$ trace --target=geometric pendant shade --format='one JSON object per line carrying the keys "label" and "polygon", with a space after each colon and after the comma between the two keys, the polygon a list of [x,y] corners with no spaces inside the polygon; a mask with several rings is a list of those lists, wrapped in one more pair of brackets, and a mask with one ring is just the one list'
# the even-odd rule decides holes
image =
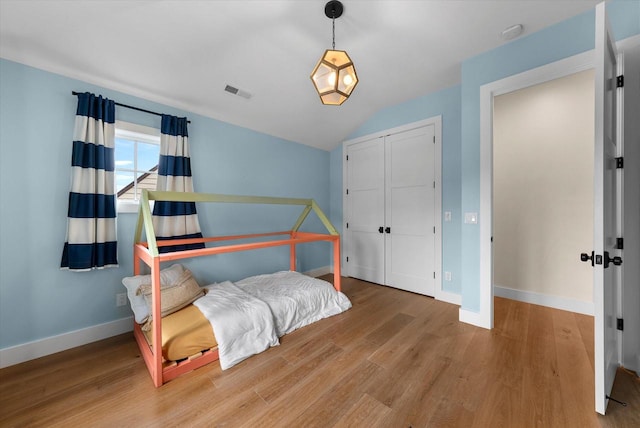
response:
{"label": "geometric pendant shade", "polygon": [[325,51],[313,70],[310,77],[316,90],[318,93],[323,104],[330,105],[340,105],[348,99],[358,82],[355,66],[346,52],[339,50],[335,50],[335,19],[341,16],[344,9],[342,3],[336,0],[331,0],[325,6],[325,15],[332,19],[333,41],[333,49]]}
{"label": "geometric pendant shade", "polygon": [[351,59],[345,51],[335,50],[326,50],[314,69],[311,75],[311,79],[320,97],[323,104],[334,105],[341,105],[351,94],[358,82],[356,71]]}

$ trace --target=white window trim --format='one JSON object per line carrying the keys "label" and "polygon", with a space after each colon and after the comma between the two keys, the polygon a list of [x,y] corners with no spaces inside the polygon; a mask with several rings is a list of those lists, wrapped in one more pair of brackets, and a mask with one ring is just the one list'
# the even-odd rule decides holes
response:
{"label": "white window trim", "polygon": [[116,138],[119,137],[133,139],[140,141],[157,144],[160,144],[160,129],[128,122],[116,120],[115,124],[116,132]]}
{"label": "white window trim", "polygon": [[[160,129],[118,120],[115,121],[115,137],[160,145]],[[135,200],[122,200],[116,199],[117,205],[117,213],[137,213],[139,209],[139,201]],[[150,202],[151,208],[153,208],[153,202]]]}

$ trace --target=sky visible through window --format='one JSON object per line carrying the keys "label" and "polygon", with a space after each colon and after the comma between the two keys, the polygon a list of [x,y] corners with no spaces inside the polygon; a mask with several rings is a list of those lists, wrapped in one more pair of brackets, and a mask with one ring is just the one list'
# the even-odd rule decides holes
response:
{"label": "sky visible through window", "polygon": [[142,175],[149,172],[158,164],[160,145],[131,139],[121,138],[115,138],[115,157],[116,179],[116,191],[119,192],[128,186],[132,186],[135,180],[139,180]]}

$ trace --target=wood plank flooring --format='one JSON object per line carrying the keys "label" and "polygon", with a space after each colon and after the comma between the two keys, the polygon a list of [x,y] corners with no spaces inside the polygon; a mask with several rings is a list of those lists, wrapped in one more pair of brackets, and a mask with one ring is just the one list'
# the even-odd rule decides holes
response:
{"label": "wood plank flooring", "polygon": [[620,369],[611,395],[628,403],[627,408],[610,402],[607,416],[601,417],[594,412],[593,347],[593,319],[587,316],[496,298],[494,330],[489,331],[458,322],[458,307],[421,296],[344,277],[343,289],[353,303],[353,309],[299,330],[281,339],[281,345],[255,356],[223,373],[216,362],[179,378],[158,389],[154,388],[132,334],[126,334],[0,370],[0,427],[65,427],[76,426],[109,427],[201,426],[256,427],[640,427],[640,380],[632,374]]}

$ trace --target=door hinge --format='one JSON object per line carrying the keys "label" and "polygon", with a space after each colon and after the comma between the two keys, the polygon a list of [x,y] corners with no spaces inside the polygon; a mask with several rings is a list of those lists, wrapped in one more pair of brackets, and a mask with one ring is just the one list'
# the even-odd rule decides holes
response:
{"label": "door hinge", "polygon": [[436,183],[434,180],[433,185],[434,190],[436,187]]}
{"label": "door hinge", "polygon": [[347,255],[346,260],[346,262],[349,262],[349,258]]}
{"label": "door hinge", "polygon": [[616,239],[616,248],[619,249],[623,249],[623,238],[621,237],[617,238]]}
{"label": "door hinge", "polygon": [[435,144],[436,143],[435,134],[433,137],[433,143]]}
{"label": "door hinge", "polygon": [[436,228],[434,225],[433,230],[434,235],[436,232]]}
{"label": "door hinge", "polygon": [[349,161],[349,155],[346,155],[346,161]]}
{"label": "door hinge", "polygon": [[347,221],[346,226],[347,230],[349,228],[349,224]]}
{"label": "door hinge", "polygon": [[618,169],[622,169],[624,166],[624,162],[623,157],[617,157],[615,158],[616,162],[616,168]]}
{"label": "door hinge", "polygon": [[435,280],[436,276],[436,272],[433,272],[433,277]]}
{"label": "door hinge", "polygon": [[616,326],[617,330],[622,331],[624,330],[624,322],[622,318],[617,318],[617,322]]}
{"label": "door hinge", "polygon": [[619,88],[624,87],[624,75],[618,75],[616,79],[616,87]]}
{"label": "door hinge", "polygon": [[348,196],[349,192],[349,189],[346,189],[346,193]]}

